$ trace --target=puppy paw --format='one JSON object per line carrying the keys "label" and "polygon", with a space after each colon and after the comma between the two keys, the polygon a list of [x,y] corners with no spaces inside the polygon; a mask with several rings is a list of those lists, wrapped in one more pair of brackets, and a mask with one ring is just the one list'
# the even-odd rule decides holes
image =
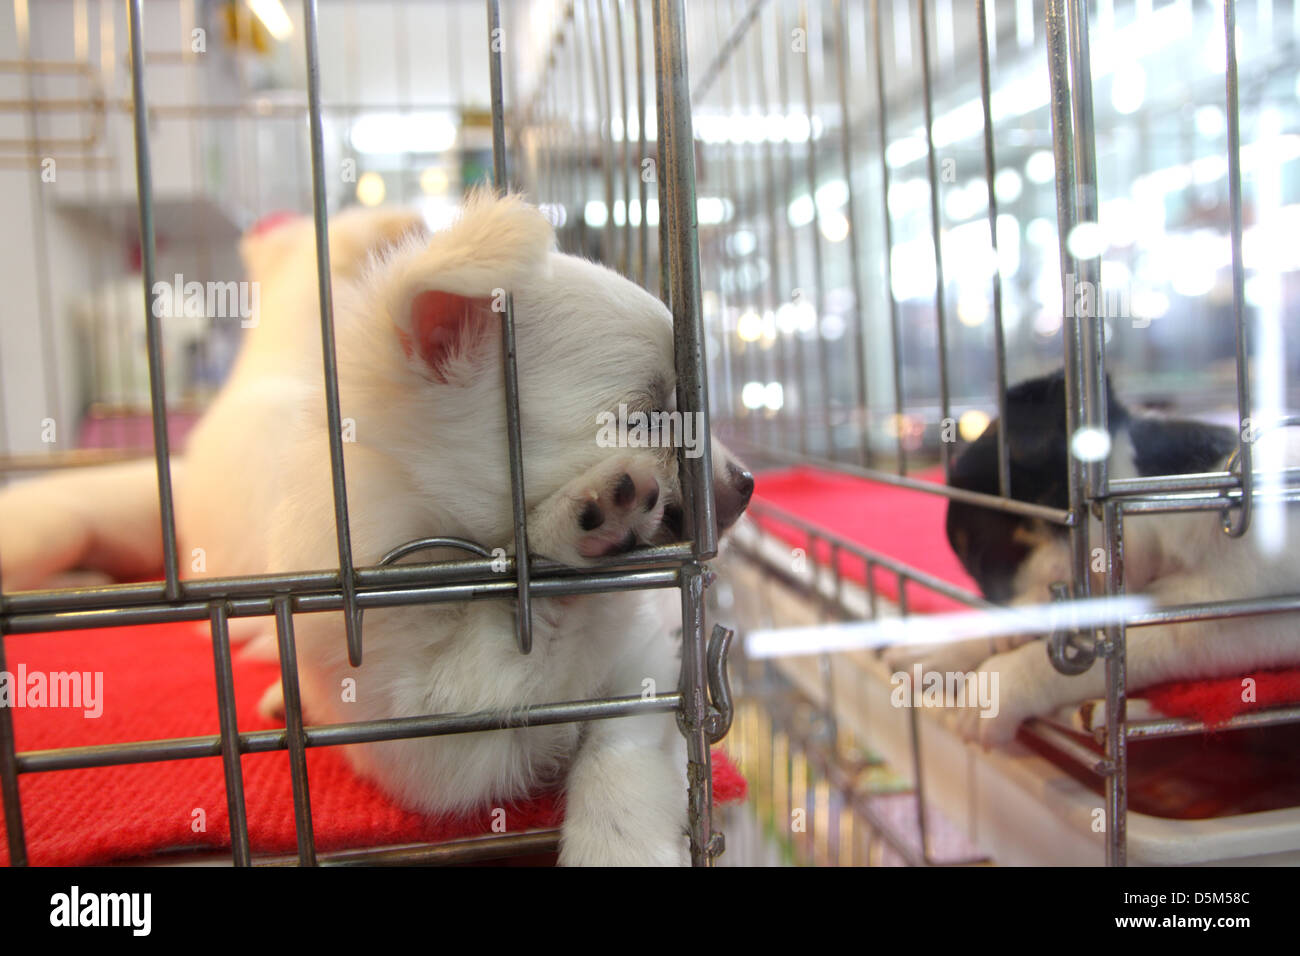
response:
{"label": "puppy paw", "polygon": [[269,722],[284,722],[285,708],[282,682],[277,681],[266,689],[257,706],[258,715]]}
{"label": "puppy paw", "polygon": [[662,521],[665,505],[653,461],[643,456],[619,456],[601,464],[567,486],[545,503],[541,514],[530,519],[530,527],[537,529],[531,544],[536,553],[570,564],[589,564],[601,558],[623,554],[651,541]]}
{"label": "puppy paw", "polygon": [[1024,657],[1012,653],[994,655],[984,662],[976,676],[982,697],[978,702],[966,702],[966,706],[953,706],[950,719],[955,730],[966,742],[980,744],[985,750],[1011,743],[1024,720],[1041,713],[1043,708],[1035,701],[1032,687],[1026,685],[1023,669],[1019,666]]}
{"label": "puppy paw", "polygon": [[920,664],[924,671],[963,672],[976,668],[994,652],[989,640],[980,639],[942,644],[912,645],[902,645],[886,648],[881,656],[891,671],[910,671],[916,664]]}

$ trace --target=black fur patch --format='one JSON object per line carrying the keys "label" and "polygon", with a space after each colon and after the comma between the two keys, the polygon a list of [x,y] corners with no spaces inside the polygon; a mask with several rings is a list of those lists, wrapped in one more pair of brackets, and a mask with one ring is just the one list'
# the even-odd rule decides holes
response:
{"label": "black fur patch", "polygon": [[[1005,407],[1011,496],[1019,500],[1059,509],[1068,508],[1068,445],[1064,372],[1059,371],[1009,387]],[[1015,573],[1030,551],[1029,541],[1046,533],[1066,536],[1065,529],[975,505],[950,501],[946,524],[948,539],[955,553],[990,601],[1009,601]],[[1191,473],[1213,470],[1237,445],[1234,430],[1187,420],[1134,416],[1116,399],[1108,379],[1108,427],[1113,437],[1128,431],[1135,451],[1135,466],[1142,476]],[[992,495],[998,495],[997,444],[1002,422],[995,420],[953,463],[949,483],[954,487]]]}

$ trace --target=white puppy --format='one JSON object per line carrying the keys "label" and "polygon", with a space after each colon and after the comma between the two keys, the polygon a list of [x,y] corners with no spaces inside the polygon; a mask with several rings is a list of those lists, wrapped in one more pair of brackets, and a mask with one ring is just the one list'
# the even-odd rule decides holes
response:
{"label": "white puppy", "polygon": [[[580,567],[642,544],[676,541],[681,531],[681,493],[674,447],[608,447],[598,439],[602,413],[672,411],[675,389],[671,317],[660,301],[603,267],[552,251],[553,233],[539,212],[516,198],[478,197],[450,229],[430,236],[406,213],[358,212],[339,216],[329,230],[352,551],[357,566],[372,565],[398,544],[428,536],[454,536],[513,550],[499,304],[513,291],[530,552]],[[312,722],[352,721],[505,708],[573,699],[640,694],[650,679],[659,690],[676,687],[679,667],[673,632],[681,618],[665,611],[667,592],[630,592],[534,600],[534,644],[526,657],[515,648],[512,603],[492,600],[373,609],[364,616],[364,659],[360,669],[348,665],[341,613],[300,614],[295,618],[304,706]],[[311,224],[300,221],[244,243],[250,276],[260,283],[261,314],[230,381],[192,437],[177,495],[182,560],[201,553],[211,575],[337,567]],[[568,802],[560,852],[564,864],[680,864],[687,856],[684,746],[671,714],[353,746],[348,751],[356,767],[406,807],[435,813],[503,805],[564,779]],[[740,516],[752,490],[753,478],[714,443],[716,509],[724,529]],[[420,561],[465,557],[449,550],[412,556]]]}

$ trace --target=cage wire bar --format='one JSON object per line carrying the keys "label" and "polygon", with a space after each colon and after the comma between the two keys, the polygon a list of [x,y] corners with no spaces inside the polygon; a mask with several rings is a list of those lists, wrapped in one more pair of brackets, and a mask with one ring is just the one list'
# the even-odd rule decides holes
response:
{"label": "cage wire bar", "polygon": [[[707,453],[700,464],[683,461],[691,494],[686,512],[691,544],[643,550],[616,564],[580,573],[541,561],[516,560],[513,583],[491,574],[486,560],[342,570],[351,550],[340,548],[340,570],[188,581],[170,573],[163,582],[0,595],[0,669],[4,668],[4,635],[173,620],[210,621],[222,733],[211,737],[18,754],[9,710],[0,708],[0,781],[10,858],[17,865],[27,860],[18,783],[19,773],[204,756],[223,757],[235,863],[250,863],[239,754],[424,735],[678,710],[691,747],[692,856],[700,864],[716,846],[707,817],[708,749],[723,688],[708,664],[718,639],[705,640],[698,610],[705,576],[699,563],[715,552]],[[679,587],[685,628],[683,688],[653,700],[563,702],[512,714],[445,715],[320,728],[299,726],[298,731],[237,734],[230,705],[228,618],[285,614],[344,610],[359,653],[361,610],[409,603],[585,593],[637,587]],[[973,494],[908,477],[901,428],[897,434],[897,468],[886,471],[859,452],[859,466],[840,459],[833,444],[811,455],[804,342],[797,336],[782,336],[772,360],[786,382],[800,382],[798,415],[786,408],[761,442],[752,431],[748,444],[770,461],[807,461],[851,474],[1067,527],[1076,559],[1088,556],[1088,516],[1098,511],[1107,555],[1106,595],[1124,593],[1123,524],[1125,517],[1188,511],[1222,512],[1228,533],[1245,533],[1255,499],[1300,500],[1300,468],[1273,475],[1284,487],[1258,488],[1246,440],[1233,470],[1209,474],[1107,480],[1104,467],[1071,465],[1068,509],[1050,509],[1009,498],[1005,442],[998,443],[999,495]],[[652,6],[658,144],[660,293],[674,310],[680,408],[708,410],[703,364],[693,146],[686,78],[684,4],[655,0]],[[1070,634],[1072,646],[1106,657],[1108,720],[1103,758],[1033,721],[1029,729],[1107,780],[1107,863],[1124,864],[1128,741],[1197,733],[1205,727],[1191,720],[1125,720],[1124,647],[1128,627],[1300,611],[1300,597],[1283,596],[1162,608],[1130,616],[1105,629],[1104,639]],[[1095,215],[1096,183],[1086,0],[1049,0],[1045,16],[1062,275],[1101,275],[1096,260],[1075,261],[1065,244],[1069,226]],[[580,106],[568,121],[583,148],[589,139],[583,76],[591,75],[606,199],[613,199],[613,102],[590,45],[585,63],[580,33],[591,41],[607,4],[578,2],[567,6],[542,88],[554,94],[555,112],[541,114],[552,133],[546,192],[569,199],[569,241],[584,244],[590,229],[582,214],[589,168],[571,161],[569,176],[556,175],[566,144],[556,121],[563,73]],[[1244,433],[1251,409],[1241,241],[1241,167],[1234,0],[1223,3],[1238,419]],[[701,76],[696,101],[729,70],[732,82],[750,34],[757,34],[760,57],[775,55],[782,116],[791,109],[785,4],[753,0]],[[1064,335],[1069,427],[1105,425],[1105,342],[1094,310],[1079,317]],[[131,110],[135,123],[142,238],[152,230],[146,117],[252,117],[251,106],[145,106],[140,0],[129,3],[133,99],[104,101],[104,109]],[[781,208],[795,181],[793,142],[762,145],[765,190],[749,177],[771,214],[772,305],[780,303],[796,276],[795,231]],[[874,86],[885,249],[894,248],[886,150],[890,130],[881,5],[873,0],[864,18],[867,58],[860,86]],[[317,862],[408,862],[489,858],[519,847],[554,846],[554,833],[470,841],[470,846],[382,849],[318,855]],[[152,424],[160,493],[169,495],[162,361],[156,324],[148,332]],[[993,6],[979,0],[977,10],[986,181],[995,169],[988,25]],[[863,553],[871,614],[877,611],[875,573],[882,568],[897,574],[905,602],[907,582],[963,600],[952,588],[878,552]],[[842,162],[852,151],[849,90],[853,88],[845,28],[835,42]],[[623,225],[607,205],[606,259],[630,272],[631,194],[623,180]],[[892,283],[886,280],[895,420],[905,412],[899,307]],[[640,156],[646,155],[642,3],[633,2]],[[640,279],[649,281],[648,179],[640,177]],[[295,790],[301,861],[311,853],[305,773]],[[829,543],[836,595],[841,589],[839,563],[855,546],[810,525],[806,532]],[[1282,708],[1230,720],[1228,728],[1295,721],[1300,708]],[[770,96],[764,70],[744,70],[741,78],[758,84],[748,97],[766,112]],[[998,413],[1005,414],[1005,342],[995,334]],[[320,104],[318,89],[309,119],[315,128],[323,112],[355,112],[375,104]],[[854,297],[859,349],[868,342],[864,304]],[[933,151],[933,90],[925,84],[928,153]],[[994,331],[1000,333],[1000,279],[993,269]],[[626,99],[621,96],[621,158],[629,140]],[[990,237],[996,249],[996,196],[990,188]],[[1075,571],[1076,594],[1090,591],[1089,575]],[[856,365],[856,394],[866,393],[865,366]],[[301,116],[301,108],[273,104],[271,114]],[[328,292],[322,296],[322,338],[327,342]],[[8,459],[4,470],[49,466]],[[940,188],[931,163],[927,163],[932,201]],[[326,345],[325,383],[330,388],[332,346]],[[853,282],[861,285],[859,255],[852,253]],[[536,123],[540,101],[534,97],[527,121]],[[165,551],[175,565],[174,529]],[[313,155],[313,203],[320,175]],[[332,486],[342,492],[341,458]],[[624,570],[633,559],[654,570]],[[940,373],[946,378],[947,351],[940,350]],[[862,429],[870,426],[870,408],[862,407]]]}
{"label": "cage wire bar", "polygon": [[[833,443],[818,454],[808,432],[811,422],[829,422],[830,400],[824,390],[822,410],[805,408],[808,393],[803,337],[782,333],[773,349],[785,383],[798,385],[798,402],[786,402],[765,435],[725,414],[720,421],[730,441],[759,461],[806,464],[1061,526],[1069,534],[1073,573],[1066,585],[1076,599],[1093,595],[1089,561],[1095,543],[1103,546],[1108,559],[1099,598],[1124,594],[1123,527],[1125,517],[1178,512],[1222,512],[1225,533],[1238,537],[1247,530],[1255,500],[1300,502],[1300,468],[1269,472],[1269,490],[1259,487],[1246,430],[1251,423],[1249,340],[1243,295],[1241,160],[1235,0],[1224,0],[1223,9],[1228,176],[1239,453],[1226,472],[1110,479],[1105,463],[1069,456],[1067,508],[1048,508],[1012,498],[1005,432],[997,446],[997,495],[977,494],[910,477],[901,429],[897,433],[896,468],[885,471],[860,447],[857,465],[845,460]],[[890,280],[889,252],[896,247],[890,205],[890,91],[886,82],[885,19],[880,0],[872,0],[865,17],[868,59],[856,84],[845,38],[851,34],[838,2],[832,8],[840,129],[814,143],[813,98],[805,96],[809,134],[804,170],[796,175],[792,143],[783,143],[784,176],[771,161],[764,165],[765,186],[735,189],[738,220],[754,193],[765,193],[770,245],[774,305],[780,303],[800,270],[793,226],[783,208],[800,176],[815,170],[822,150],[839,149],[849,190],[849,216],[856,218],[851,170],[855,117],[849,91],[872,85],[882,190],[877,198],[884,234],[886,290],[895,422],[906,412],[899,304]],[[1107,721],[1101,756],[1034,720],[1029,731],[1104,779],[1107,812],[1106,863],[1125,865],[1129,741],[1198,733],[1205,725],[1188,719],[1127,720],[1125,642],[1130,627],[1296,612],[1300,596],[1284,596],[1168,607],[1132,614],[1091,634],[1066,631],[1052,636],[1053,662],[1105,660]],[[1063,301],[1069,276],[1102,289],[1101,259],[1075,257],[1066,242],[1073,227],[1098,221],[1096,141],[1089,42],[1091,5],[1085,0],[1047,0],[1043,13]],[[1107,430],[1105,337],[1098,297],[1062,311],[1067,435],[1085,428]],[[920,43],[920,89],[924,116],[931,233],[936,261],[937,364],[941,416],[948,418],[950,408],[938,198],[942,185],[936,173],[929,0],[895,5],[891,19],[897,44],[901,15],[914,10]],[[784,116],[790,109],[787,5],[757,1],[740,17],[707,70],[696,95],[738,74],[756,90],[749,102],[767,100],[765,72],[742,68],[739,55],[747,30],[775,36],[777,46],[763,45],[777,76]],[[860,548],[771,505],[755,501],[749,513],[776,519],[832,546],[835,559],[848,552],[865,561],[871,616],[877,614],[876,569],[888,568],[898,574],[903,605],[908,584],[919,584],[976,607],[979,600],[883,555]],[[978,0],[975,6],[983,155],[991,248],[997,254],[996,148],[991,86],[993,4]],[[991,281],[996,399],[1000,419],[1006,412],[1007,369],[1000,269],[993,268]],[[820,605],[838,603],[752,549],[739,548],[766,573],[790,584]],[[868,343],[859,252],[849,247],[857,342]],[[1230,719],[1227,729],[1293,722],[1300,709],[1285,707]],[[865,365],[853,360],[858,421],[870,428]],[[820,289],[822,268],[816,199],[811,210],[812,276]],[[798,25],[807,32],[808,49],[823,49],[821,32],[801,2]],[[724,349],[727,378],[747,360]],[[820,184],[815,172],[805,177],[812,198]],[[725,140],[715,150],[728,158],[737,148]],[[1099,540],[1092,541],[1092,517],[1099,519]],[[732,395],[724,397],[720,409],[734,408]],[[945,475],[949,464],[946,443],[941,452]],[[842,585],[838,568],[833,569],[836,594]],[[918,759],[916,791],[924,792]],[[1030,21],[1023,37],[1037,37]],[[933,862],[924,847],[919,861]],[[731,332],[724,316],[720,333]]]}
{"label": "cage wire bar", "polygon": [[[648,182],[659,183],[661,291],[673,310],[679,409],[703,419],[703,455],[695,460],[680,450],[685,532],[683,543],[643,548],[584,570],[527,555],[511,311],[502,317],[516,554],[507,560],[510,579],[504,580],[478,545],[463,543],[476,557],[460,561],[390,565],[388,559],[442,543],[423,540],[397,545],[378,567],[352,567],[328,262],[328,226],[321,117],[327,111],[353,113],[374,105],[321,103],[316,0],[303,0],[312,181],[325,395],[331,446],[330,470],[339,543],[339,570],[180,580],[172,515],[160,330],[152,318],[146,328],[154,447],[168,561],[165,581],[0,594],[0,670],[4,667],[4,635],[179,621],[207,621],[211,634],[220,732],[214,735],[19,752],[10,711],[0,708],[0,785],[11,864],[28,863],[19,786],[20,774],[218,756],[222,761],[234,865],[459,863],[556,850],[558,830],[481,837],[443,845],[376,847],[323,854],[316,850],[305,756],[306,748],[549,725],[657,713],[675,713],[687,744],[686,791],[692,864],[707,867],[723,847],[722,835],[713,829],[710,745],[724,737],[732,719],[725,661],[731,634],[719,626],[705,635],[703,594],[711,574],[703,563],[717,553],[698,266],[693,140],[683,0],[652,0],[652,61],[644,53],[643,4],[633,3],[641,158],[647,157],[646,72],[653,64],[658,117],[655,177],[640,177],[640,247],[633,257],[625,26],[620,8],[616,21],[621,116],[624,218],[618,245],[606,247],[623,271],[648,279],[650,252]],[[681,687],[665,695],[554,702],[514,709],[313,726],[305,724],[298,689],[293,615],[343,611],[349,657],[355,666],[362,656],[362,612],[368,608],[483,599],[515,599],[519,649],[528,652],[528,598],[657,588],[679,588],[683,621]],[[285,729],[240,733],[235,718],[229,620],[247,616],[274,616],[285,696]],[[293,857],[252,857],[243,786],[241,755],[280,750],[289,753],[298,853]],[[147,310],[152,301],[154,198],[150,173],[145,74],[143,0],[128,4],[137,174]],[[501,80],[502,30],[499,3],[486,0],[492,91],[494,183],[506,189],[506,108]],[[594,72],[593,94],[604,84],[605,96],[595,99],[607,189],[614,183],[611,78]],[[163,108],[169,115],[193,118],[253,115],[241,106],[212,109],[197,104]],[[579,173],[563,186],[552,162],[545,173],[548,192],[580,203],[585,182]],[[569,4],[564,21],[573,27],[572,86],[583,96],[577,4]],[[587,6],[587,37],[605,29],[607,2]],[[547,72],[558,101],[559,56],[552,51]]]}

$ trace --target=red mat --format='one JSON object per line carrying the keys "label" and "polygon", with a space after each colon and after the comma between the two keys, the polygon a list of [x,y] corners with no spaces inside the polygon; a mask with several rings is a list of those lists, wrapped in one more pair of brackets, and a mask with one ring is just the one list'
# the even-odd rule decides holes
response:
{"label": "red mat", "polygon": [[[25,667],[28,674],[65,671],[102,672],[102,716],[86,717],[83,708],[14,708],[17,750],[24,751],[218,734],[214,670],[210,642],[189,623],[5,637],[9,672]],[[217,757],[20,775],[20,788],[29,859],[36,865],[99,864],[178,849],[229,848],[230,836],[222,760]],[[398,808],[369,783],[356,776],[338,748],[320,747],[306,751],[316,845],[320,851],[415,842],[437,842],[492,833],[492,807],[462,818],[430,818]],[[297,851],[287,751],[243,756],[242,763],[251,845],[254,853],[289,853]],[[276,663],[236,659],[233,669],[240,731],[275,728],[256,715],[257,701],[279,674]],[[563,814],[559,793],[547,793],[520,805],[504,807],[506,833],[557,825]],[[714,751],[715,804],[744,800],[746,782],[720,751]],[[0,862],[9,863],[6,845],[0,840]]]}
{"label": "red mat", "polygon": [[[946,581],[978,593],[978,587],[961,566],[947,540],[945,528],[947,498],[806,466],[761,473],[756,480],[755,497],[864,547],[886,554]],[[1164,684],[1132,695],[1146,698],[1161,713],[1174,717],[1192,717],[1215,725],[1242,713],[1300,703],[1300,668],[1248,675],[1255,680],[1254,700],[1244,700],[1241,677]],[[966,605],[911,583],[906,591],[911,610],[933,613],[968,609]],[[808,550],[809,544],[805,531],[766,514],[756,519],[762,528],[790,545]],[[876,567],[874,575],[878,593],[897,601],[897,577],[890,571]],[[840,556],[843,576],[865,586],[865,564],[849,555]],[[909,477],[942,484],[942,468],[931,468]],[[823,545],[815,556],[819,561],[829,561],[829,546]]]}
{"label": "red mat", "polygon": [[[947,498],[806,466],[797,467],[761,473],[756,482],[755,497],[860,545],[882,553],[978,594],[978,587],[968,575],[947,543],[945,528]],[[911,582],[906,591],[910,610],[928,613],[968,609],[968,606]],[[805,531],[766,514],[758,519],[760,526],[782,540],[807,552],[809,545]],[[898,597],[897,575],[877,566],[874,575],[877,592],[894,602]],[[844,577],[866,585],[866,564],[850,555],[841,555],[841,566]],[[932,468],[909,477],[942,485],[942,468]],[[830,546],[822,544],[814,556],[820,561],[829,561]]]}

